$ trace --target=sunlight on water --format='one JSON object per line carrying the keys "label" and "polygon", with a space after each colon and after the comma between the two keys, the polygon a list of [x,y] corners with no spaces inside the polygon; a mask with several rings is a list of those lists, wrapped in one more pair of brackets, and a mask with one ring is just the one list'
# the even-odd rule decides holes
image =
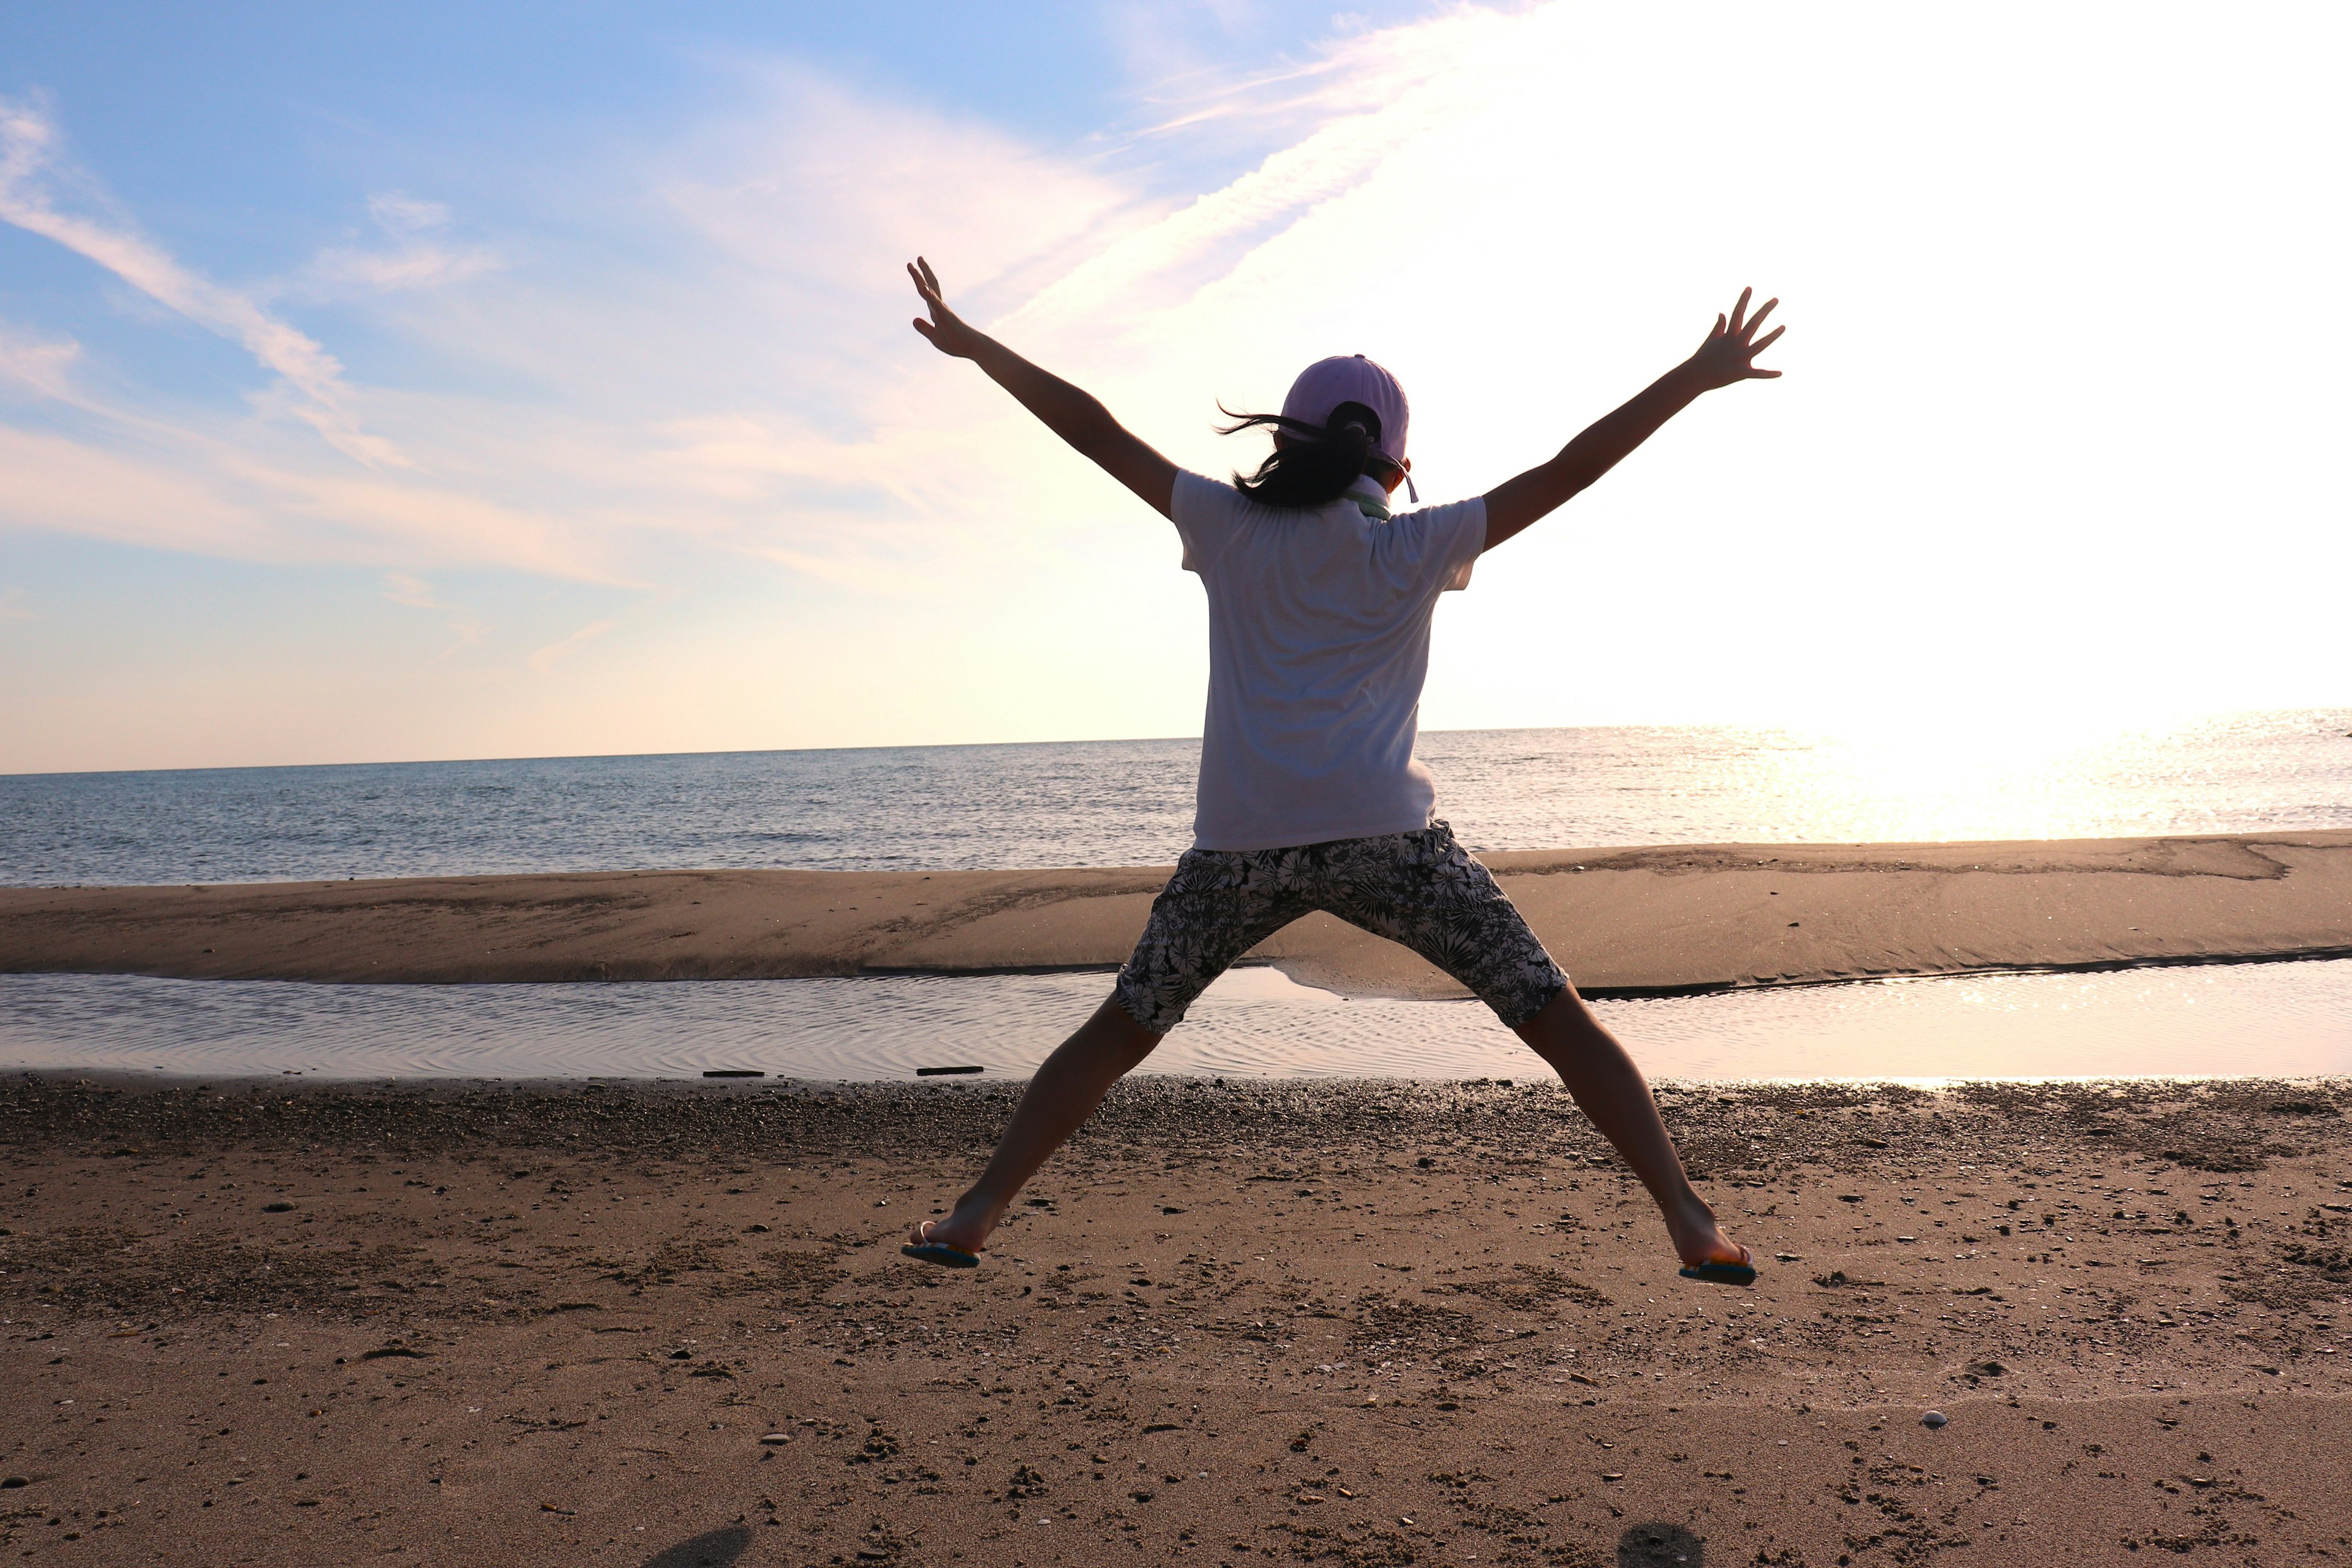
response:
{"label": "sunlight on water", "polygon": [[2088,799],[2090,778],[2114,770],[2106,764],[2117,750],[2143,738],[2127,731],[2086,737],[2079,725],[1971,722],[1960,716],[1927,723],[1912,721],[1817,738],[1806,751],[1776,752],[1772,761],[1780,776],[1759,787],[1809,802],[1814,823],[1895,824],[1911,839],[1943,840],[1984,837],[1994,826],[2003,837],[2069,837],[2074,822],[2112,810],[2112,785]]}

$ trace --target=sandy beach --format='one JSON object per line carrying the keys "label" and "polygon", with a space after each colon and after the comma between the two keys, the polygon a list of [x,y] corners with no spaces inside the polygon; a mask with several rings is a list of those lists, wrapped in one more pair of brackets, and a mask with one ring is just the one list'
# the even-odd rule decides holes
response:
{"label": "sandy beach", "polygon": [[1678,1281],[1647,1204],[1553,1086],[1531,1084],[1303,1086],[1130,1081],[1043,1176],[981,1270],[954,1275],[899,1259],[896,1234],[953,1189],[1002,1124],[1011,1086],[421,1089],[17,1083],[0,1092],[7,1373],[0,1542],[49,1561],[578,1564],[1240,1563],[1654,1564],[2122,1562],[2147,1551],[2265,1564],[2340,1554],[2352,1526],[2352,1190],[2344,1085],[1986,1086],[1944,1092],[1813,1086],[1663,1093],[1703,1187],[1767,1267],[1748,1293]]}
{"label": "sandy beach", "polygon": [[[0,889],[0,972],[130,973],[176,977],[421,983],[756,978],[904,972],[967,973],[1116,967],[1128,954],[1167,868],[908,872],[646,871],[175,887]],[[1484,858],[1588,995],[1639,995],[1723,987],[1997,970],[2352,955],[2352,830],[2172,838],[1898,845],[1737,845],[1496,853]],[[1295,923],[1253,952],[1300,982],[1353,995],[1459,996],[1453,982],[1403,950],[1318,914]]]}

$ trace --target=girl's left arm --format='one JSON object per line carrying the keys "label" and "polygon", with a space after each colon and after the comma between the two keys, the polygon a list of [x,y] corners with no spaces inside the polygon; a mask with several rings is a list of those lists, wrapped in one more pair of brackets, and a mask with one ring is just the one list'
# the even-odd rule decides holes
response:
{"label": "girl's left arm", "polygon": [[938,279],[920,257],[907,268],[931,318],[913,320],[914,328],[944,353],[971,360],[1064,440],[1166,517],[1171,515],[1176,465],[1123,427],[1098,399],[1034,364],[993,339],[964,323],[943,301]]}

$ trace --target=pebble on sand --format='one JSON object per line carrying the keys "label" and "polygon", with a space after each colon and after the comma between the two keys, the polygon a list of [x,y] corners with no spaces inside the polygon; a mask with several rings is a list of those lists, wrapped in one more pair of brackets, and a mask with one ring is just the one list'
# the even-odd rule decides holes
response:
{"label": "pebble on sand", "polygon": [[1928,1410],[1921,1417],[1921,1424],[1931,1428],[1940,1428],[1948,1424],[1948,1417],[1941,1412],[1935,1410]]}

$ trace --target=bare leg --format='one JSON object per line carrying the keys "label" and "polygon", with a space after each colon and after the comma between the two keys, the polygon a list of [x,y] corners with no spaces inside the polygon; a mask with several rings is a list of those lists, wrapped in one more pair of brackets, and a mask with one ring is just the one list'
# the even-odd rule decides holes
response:
{"label": "bare leg", "polygon": [[1686,1264],[1752,1261],[1747,1249],[1724,1236],[1710,1207],[1692,1187],[1641,1072],[1628,1054],[1589,1009],[1571,985],[1514,1031],[1558,1072],[1576,1102],[1622,1155],[1658,1205],[1679,1258]]}
{"label": "bare leg", "polygon": [[912,1242],[940,1241],[972,1253],[979,1252],[1020,1191],[1045,1162],[1092,1113],[1113,1083],[1144,1059],[1163,1037],[1142,1026],[1111,997],[1042,1064],[1023,1095],[1011,1123],[981,1176],[944,1219],[918,1223],[910,1236]]}

